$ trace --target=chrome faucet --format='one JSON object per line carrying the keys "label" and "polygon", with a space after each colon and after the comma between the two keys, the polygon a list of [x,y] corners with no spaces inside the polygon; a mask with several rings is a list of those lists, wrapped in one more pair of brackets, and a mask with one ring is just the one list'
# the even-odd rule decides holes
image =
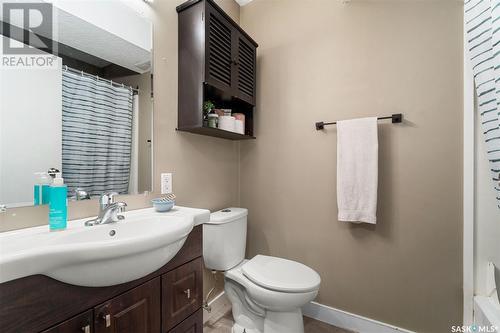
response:
{"label": "chrome faucet", "polygon": [[90,195],[85,191],[85,189],[79,187],[74,190],[74,195],[70,198],[77,201],[86,200],[90,199]]}
{"label": "chrome faucet", "polygon": [[114,223],[124,219],[124,216],[118,214],[124,212],[127,205],[125,202],[115,202],[114,197],[119,194],[115,192],[109,192],[101,195],[99,202],[99,214],[97,218],[90,220],[86,221],[85,224],[87,226],[91,226],[105,224]]}

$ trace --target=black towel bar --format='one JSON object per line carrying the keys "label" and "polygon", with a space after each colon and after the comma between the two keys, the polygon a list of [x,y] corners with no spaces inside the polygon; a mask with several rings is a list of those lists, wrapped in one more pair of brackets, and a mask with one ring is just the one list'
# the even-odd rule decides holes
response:
{"label": "black towel bar", "polygon": [[[403,119],[403,114],[399,113],[397,114],[393,114],[390,116],[379,117],[377,118],[378,120],[391,119],[392,121],[392,123],[401,123]],[[333,125],[337,123],[336,121],[334,122],[315,122],[316,130],[320,130],[324,129],[324,126],[329,125]]]}

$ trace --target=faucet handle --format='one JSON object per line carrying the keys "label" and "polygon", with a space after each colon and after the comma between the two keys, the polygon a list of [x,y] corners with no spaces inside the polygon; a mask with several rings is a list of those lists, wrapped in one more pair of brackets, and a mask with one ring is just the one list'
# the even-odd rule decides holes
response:
{"label": "faucet handle", "polygon": [[120,194],[116,192],[105,192],[100,196],[99,203],[102,205],[108,205],[114,203],[114,197]]}
{"label": "faucet handle", "polygon": [[71,197],[78,201],[90,199],[90,195],[86,192],[84,188],[78,187],[74,189],[74,196]]}
{"label": "faucet handle", "polygon": [[125,207],[127,207],[127,204],[124,202],[115,202],[114,204],[113,202],[113,207],[117,209],[119,212],[123,212],[125,211]]}
{"label": "faucet handle", "polygon": [[109,205],[108,208],[110,212],[111,220],[112,222],[116,222],[125,219],[125,216],[119,214],[125,212],[125,209],[127,205],[125,202],[116,202]]}

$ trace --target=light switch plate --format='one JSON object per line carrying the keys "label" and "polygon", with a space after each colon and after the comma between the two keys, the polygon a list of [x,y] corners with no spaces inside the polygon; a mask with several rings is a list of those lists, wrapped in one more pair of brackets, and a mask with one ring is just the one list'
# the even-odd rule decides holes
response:
{"label": "light switch plate", "polygon": [[172,193],[172,173],[161,173],[161,194],[165,194]]}

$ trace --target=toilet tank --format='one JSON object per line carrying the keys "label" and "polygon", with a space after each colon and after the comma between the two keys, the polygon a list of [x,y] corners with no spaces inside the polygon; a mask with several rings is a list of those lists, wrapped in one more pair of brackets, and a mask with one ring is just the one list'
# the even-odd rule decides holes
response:
{"label": "toilet tank", "polygon": [[224,271],[228,270],[234,267],[244,260],[246,247],[247,220],[248,210],[244,208],[237,208],[231,207],[212,213],[209,222],[203,224],[203,255],[206,268],[211,270]]}

